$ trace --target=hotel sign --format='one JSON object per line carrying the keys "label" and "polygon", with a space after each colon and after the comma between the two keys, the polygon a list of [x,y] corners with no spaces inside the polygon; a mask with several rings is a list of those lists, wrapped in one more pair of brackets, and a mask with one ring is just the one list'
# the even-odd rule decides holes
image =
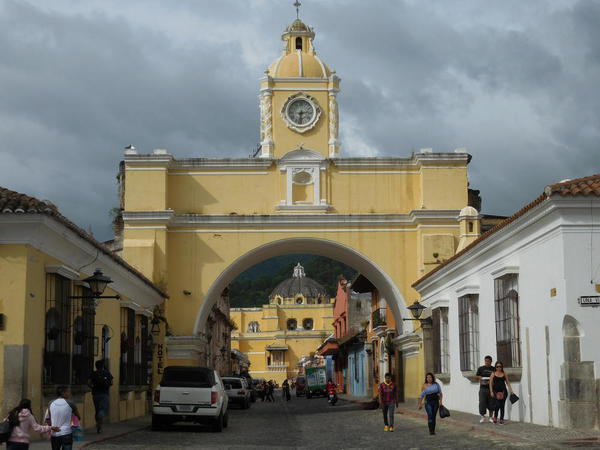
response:
{"label": "hotel sign", "polygon": [[581,296],[583,297],[579,297],[579,304],[582,306],[600,306],[600,296]]}

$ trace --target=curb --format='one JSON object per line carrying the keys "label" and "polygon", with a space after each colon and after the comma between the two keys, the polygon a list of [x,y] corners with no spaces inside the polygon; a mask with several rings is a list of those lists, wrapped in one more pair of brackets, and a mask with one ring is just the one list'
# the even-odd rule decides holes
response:
{"label": "curb", "polygon": [[141,431],[147,428],[147,426],[143,426],[145,427],[142,427],[127,431],[117,434],[108,436],[92,441],[87,442],[78,449],[83,449],[91,446],[95,444],[103,443],[104,442],[122,437],[136,432]]}

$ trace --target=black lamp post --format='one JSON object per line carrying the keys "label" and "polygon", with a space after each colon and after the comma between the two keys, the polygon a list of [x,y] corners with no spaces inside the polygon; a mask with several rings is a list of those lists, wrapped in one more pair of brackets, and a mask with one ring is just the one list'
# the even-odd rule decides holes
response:
{"label": "black lamp post", "polygon": [[[87,282],[92,292],[92,297],[95,299],[115,299],[120,300],[120,295],[110,296],[102,296],[103,293],[108,285],[113,282],[111,278],[103,274],[101,270],[97,268],[93,275],[81,281]],[[70,296],[71,299],[82,299],[89,298],[89,296]]]}
{"label": "black lamp post", "polygon": [[421,319],[421,316],[426,307],[419,302],[420,301],[415,300],[413,304],[406,308],[410,311],[414,318],[404,318],[403,321],[418,321],[424,323],[431,324],[431,318],[427,318]]}
{"label": "black lamp post", "polygon": [[150,333],[154,336],[158,336],[160,333],[160,319],[153,317],[151,320],[151,326]]}

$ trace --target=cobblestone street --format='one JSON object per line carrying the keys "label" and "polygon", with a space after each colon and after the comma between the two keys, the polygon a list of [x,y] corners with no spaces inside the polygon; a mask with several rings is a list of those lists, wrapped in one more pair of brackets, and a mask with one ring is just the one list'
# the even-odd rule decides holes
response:
{"label": "cobblestone street", "polygon": [[442,449],[459,448],[463,449],[496,448],[547,448],[594,447],[598,442],[574,442],[570,445],[556,441],[537,443],[503,435],[504,431],[510,431],[511,423],[501,427],[486,423],[481,425],[477,423],[467,426],[444,420],[439,421],[436,436],[429,436],[425,420],[412,414],[396,414],[396,428],[394,433],[384,432],[380,411],[364,410],[357,404],[341,401],[334,407],[329,407],[325,399],[307,399],[299,397],[286,404],[278,400],[275,404],[258,402],[248,410],[231,409],[228,428],[222,433],[212,433],[206,428],[190,425],[176,425],[170,431],[152,432],[147,429],[91,446],[95,449],[177,449],[216,448],[220,449],[255,448],[306,448],[349,449],[369,448]]}

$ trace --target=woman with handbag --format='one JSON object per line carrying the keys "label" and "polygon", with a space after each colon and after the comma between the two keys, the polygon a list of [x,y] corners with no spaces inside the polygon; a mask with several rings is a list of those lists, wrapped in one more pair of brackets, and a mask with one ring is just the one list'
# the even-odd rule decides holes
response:
{"label": "woman with handbag", "polygon": [[427,414],[429,431],[430,435],[435,435],[436,419],[437,413],[439,408],[442,404],[443,397],[440,385],[435,380],[434,374],[430,372],[426,374],[425,382],[422,387],[422,391],[419,399],[418,408],[420,410],[423,406],[423,402],[425,399],[425,407]]}
{"label": "woman with handbag", "polygon": [[9,412],[8,419],[11,425],[12,432],[7,442],[7,450],[26,450],[29,448],[30,436],[31,431],[35,431],[39,433],[47,433],[52,430],[56,431],[60,428],[38,424],[31,411],[32,407],[30,399],[22,399],[18,406],[13,409]]}
{"label": "woman with handbag", "polygon": [[[503,371],[503,362],[497,361],[495,365],[495,371],[491,374],[489,382],[490,389],[490,394],[494,399],[495,406],[493,416],[493,423],[504,424],[504,419],[505,405],[508,394],[507,387],[512,394],[512,388],[508,379],[508,375]],[[498,418],[498,413],[500,413],[500,418]]]}

